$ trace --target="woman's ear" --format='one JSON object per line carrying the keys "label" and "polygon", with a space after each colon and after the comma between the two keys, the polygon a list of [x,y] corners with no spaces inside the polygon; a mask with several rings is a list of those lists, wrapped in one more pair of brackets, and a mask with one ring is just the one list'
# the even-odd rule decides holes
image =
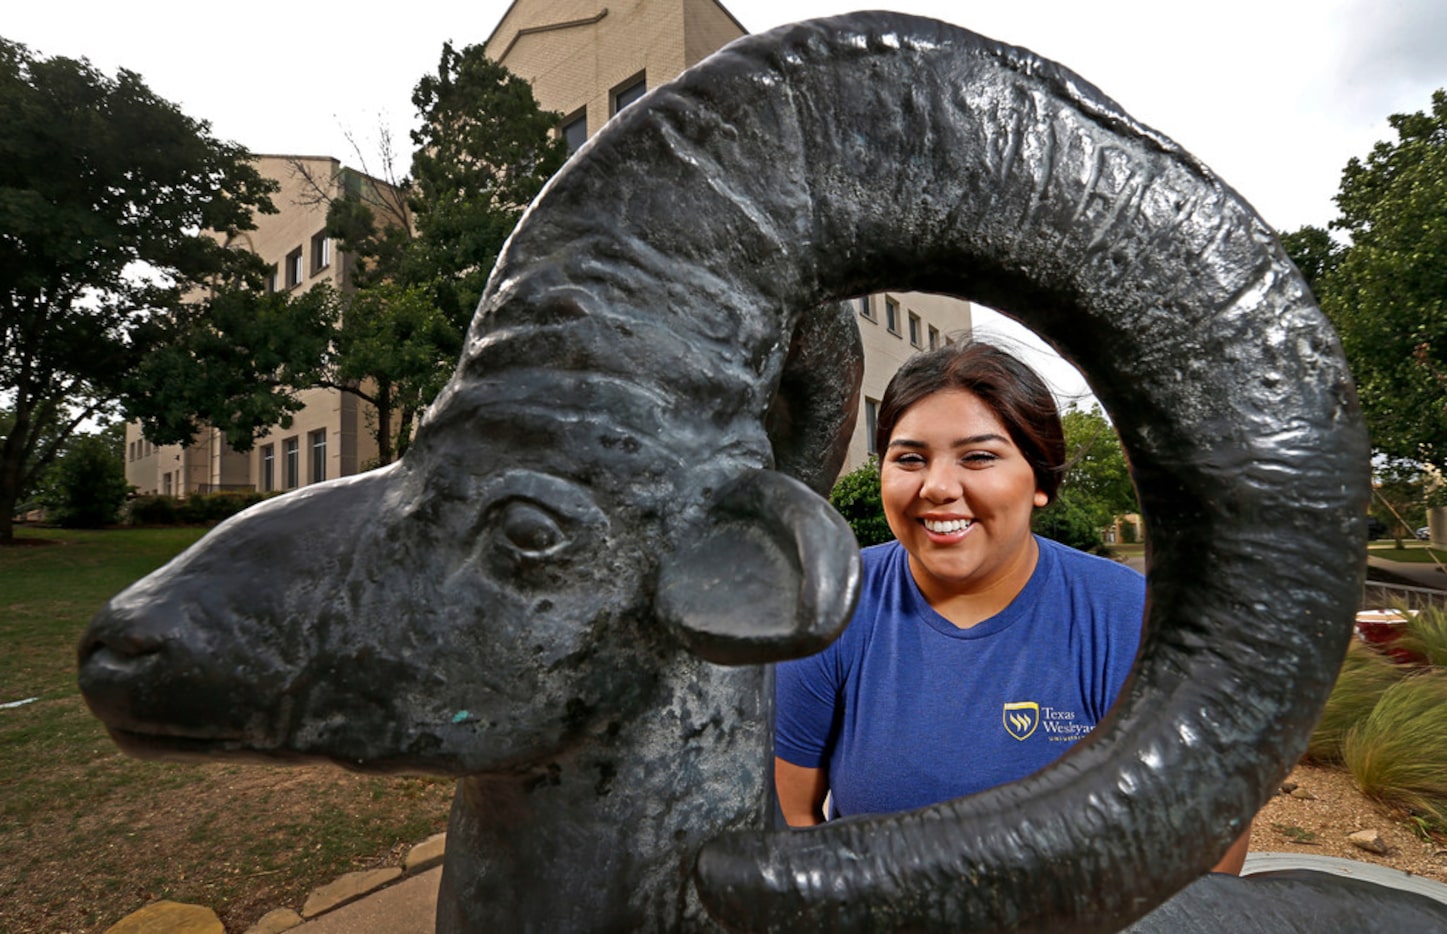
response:
{"label": "woman's ear", "polygon": [[1050,503],[1050,496],[1043,491],[1036,489],[1033,500],[1035,507],[1039,508],[1043,508]]}

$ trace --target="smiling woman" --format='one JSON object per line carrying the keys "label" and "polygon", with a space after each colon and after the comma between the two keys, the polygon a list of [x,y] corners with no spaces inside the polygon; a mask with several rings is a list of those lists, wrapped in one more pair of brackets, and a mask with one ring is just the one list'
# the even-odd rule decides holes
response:
{"label": "smiling woman", "polygon": [[[1066,448],[1052,394],[1034,371],[992,344],[974,343],[920,354],[904,365],[886,390],[877,427],[883,507],[896,541],[864,550],[863,592],[851,625],[837,643],[815,656],[778,666],[776,783],[783,815],[792,826],[808,826],[829,818],[914,809],[1029,776],[1064,754],[1104,717],[1128,675],[1139,644],[1144,606],[1144,578],[1125,567],[1031,535],[1032,510],[1049,505],[1059,485]],[[1217,870],[1239,871],[1245,837]]]}

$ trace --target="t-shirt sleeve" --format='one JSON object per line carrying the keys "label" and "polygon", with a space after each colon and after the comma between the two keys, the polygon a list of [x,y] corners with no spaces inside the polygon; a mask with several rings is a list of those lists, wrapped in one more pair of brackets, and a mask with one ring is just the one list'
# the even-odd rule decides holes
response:
{"label": "t-shirt sleeve", "polygon": [[818,768],[825,764],[830,735],[834,725],[839,690],[833,659],[836,644],[812,656],[776,664],[775,676],[775,754],[786,761],[801,767]]}

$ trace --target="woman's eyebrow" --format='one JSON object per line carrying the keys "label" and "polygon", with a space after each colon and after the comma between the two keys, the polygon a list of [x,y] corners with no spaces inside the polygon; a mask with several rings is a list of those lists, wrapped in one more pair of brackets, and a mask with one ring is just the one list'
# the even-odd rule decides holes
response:
{"label": "woman's eyebrow", "polygon": [[1003,442],[1007,443],[1011,440],[1005,436],[995,432],[988,432],[962,438],[958,439],[954,442],[954,446],[966,446],[990,442]]}
{"label": "woman's eyebrow", "polygon": [[[1010,439],[1002,434],[989,432],[956,439],[950,447],[962,447],[991,442],[1010,443]],[[891,448],[899,447],[915,449],[927,448],[928,444],[922,441],[906,438],[898,438],[890,441],[886,447]]]}

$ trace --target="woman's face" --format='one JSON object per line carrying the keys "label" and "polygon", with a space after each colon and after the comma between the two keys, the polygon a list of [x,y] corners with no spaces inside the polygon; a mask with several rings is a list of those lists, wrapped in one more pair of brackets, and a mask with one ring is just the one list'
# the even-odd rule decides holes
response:
{"label": "woman's face", "polygon": [[895,426],[884,455],[881,473],[882,502],[889,527],[908,553],[911,571],[925,598],[935,605],[951,597],[997,590],[1010,600],[1027,583],[1037,555],[1029,527],[1033,508],[1047,504],[1048,496],[1037,488],[1032,470],[997,414],[976,395],[965,390],[944,390],[925,397],[905,411]]}

